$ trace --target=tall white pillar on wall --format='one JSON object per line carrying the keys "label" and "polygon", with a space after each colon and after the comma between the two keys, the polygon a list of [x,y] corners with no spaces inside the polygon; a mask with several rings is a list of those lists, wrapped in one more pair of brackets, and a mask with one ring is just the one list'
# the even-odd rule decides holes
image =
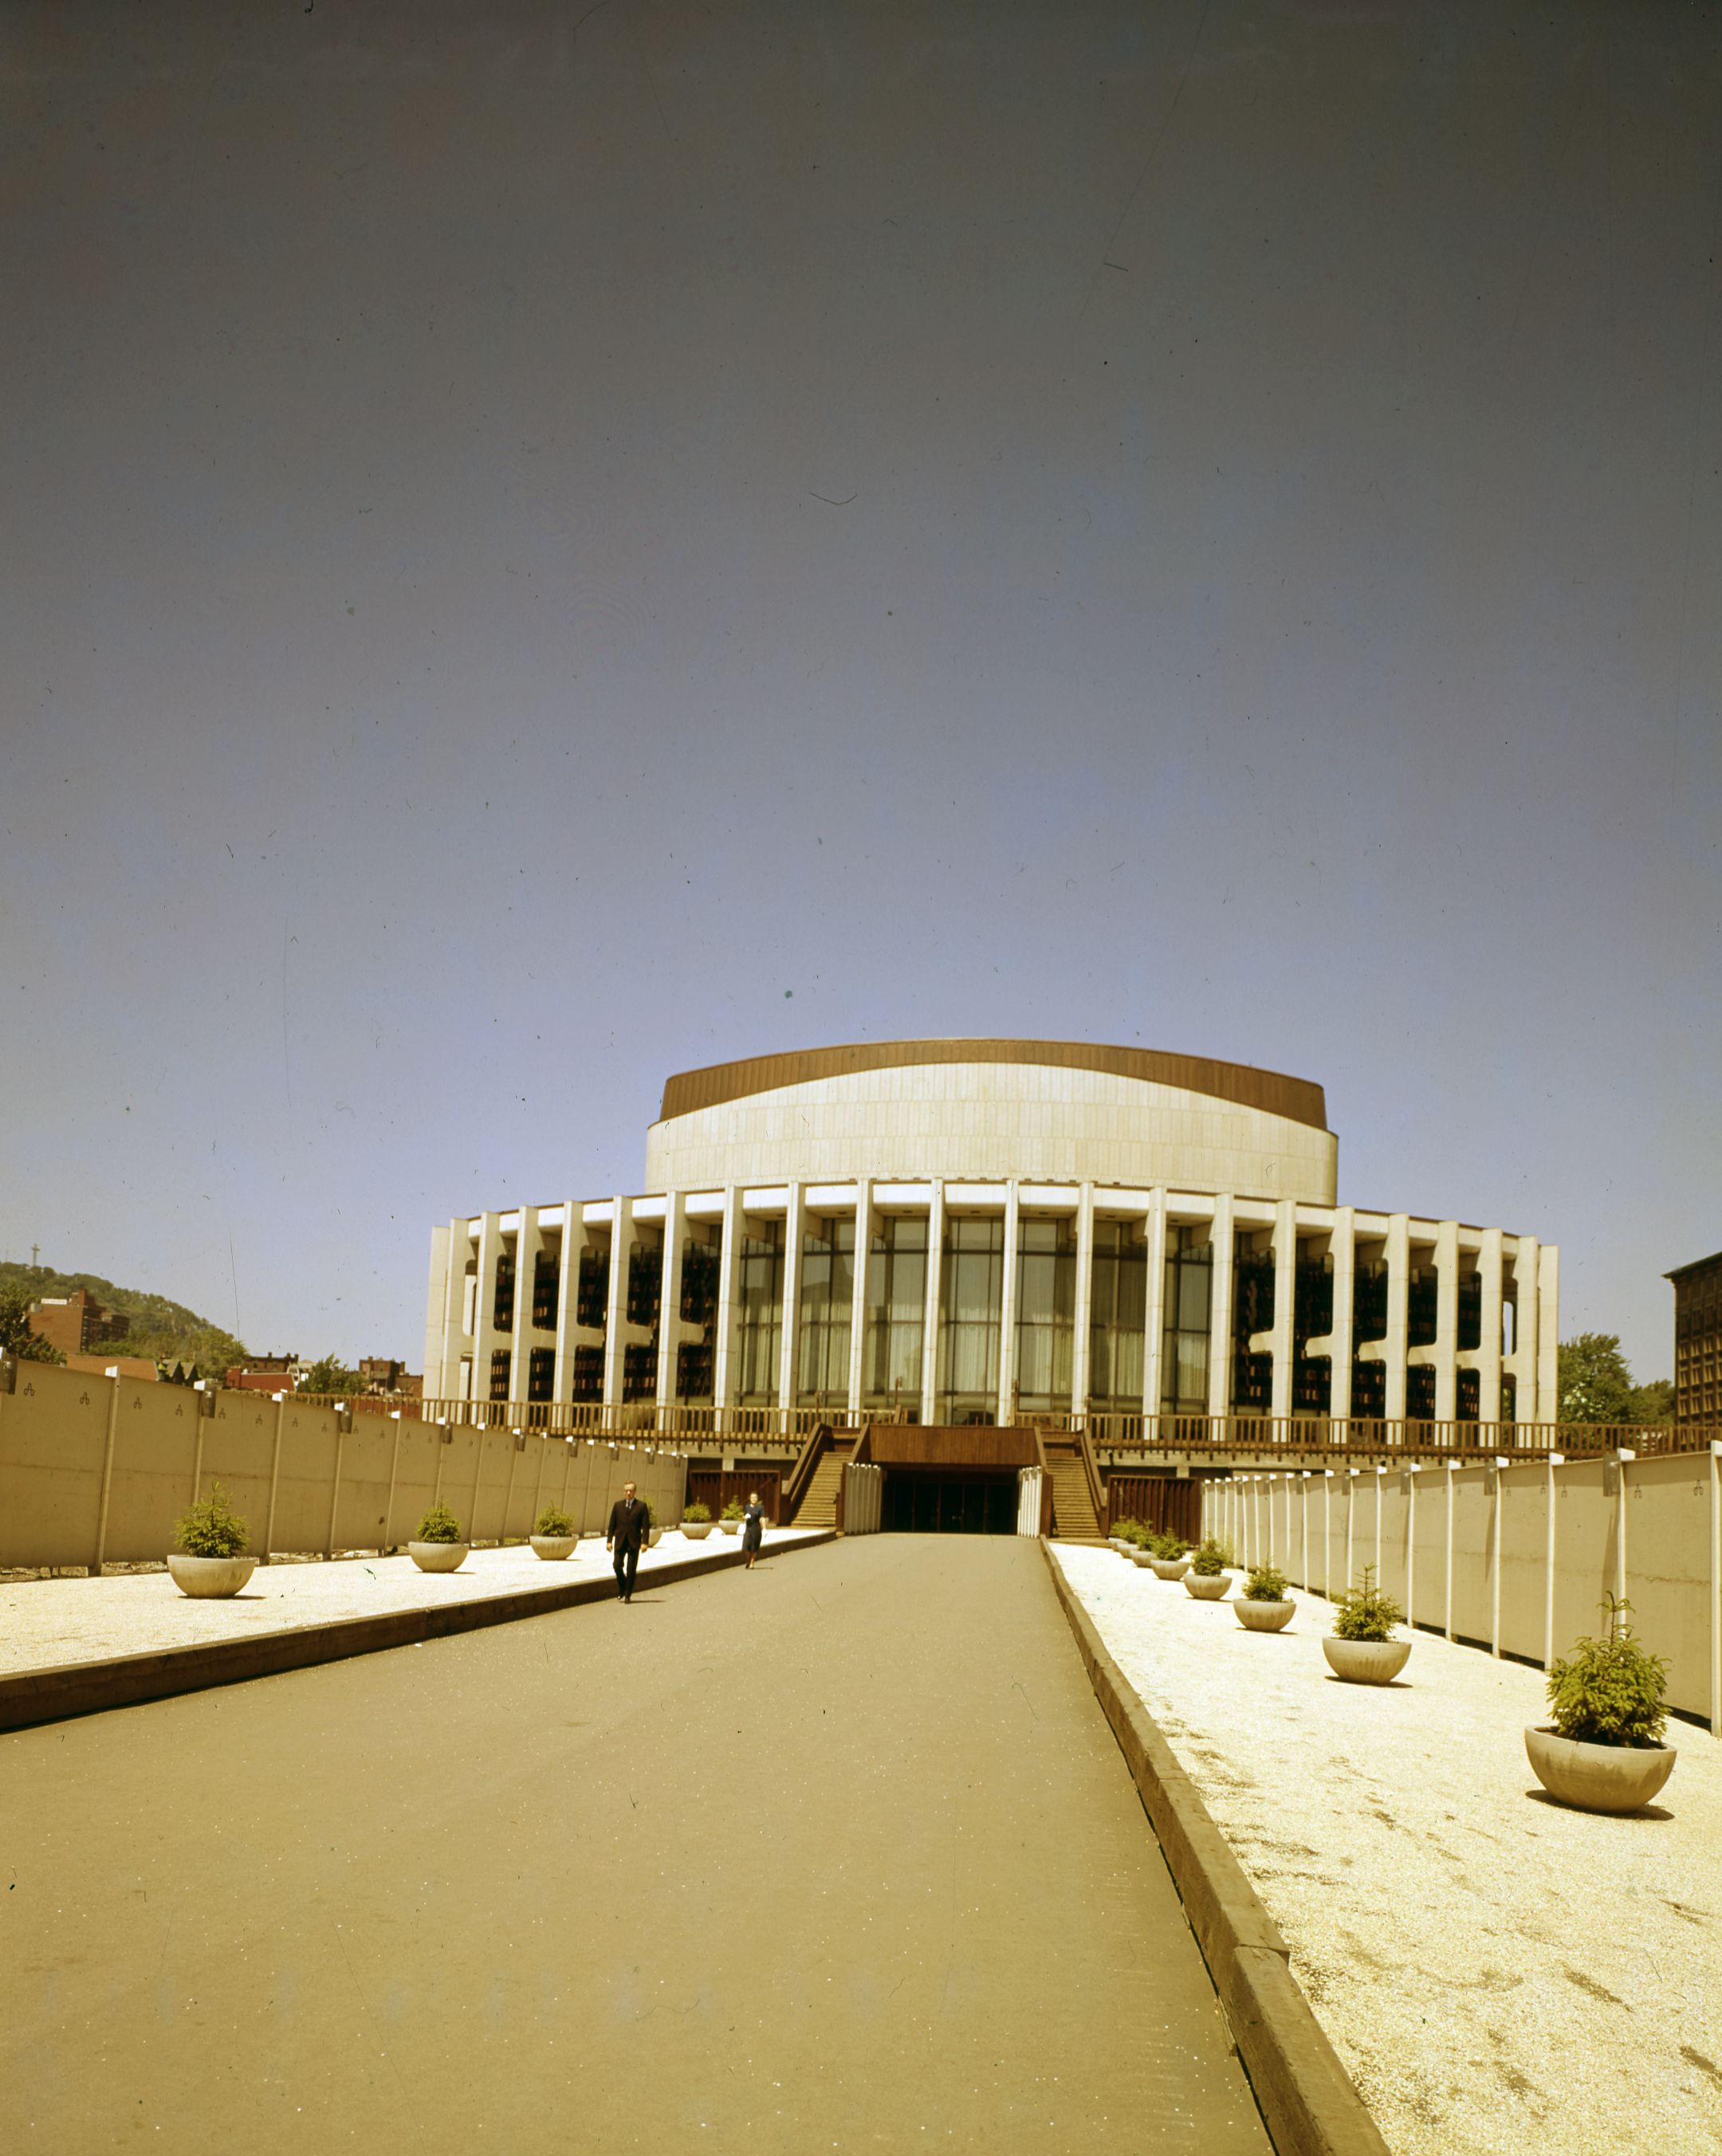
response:
{"label": "tall white pillar on wall", "polygon": [[871,1233],[871,1179],[861,1177],[856,1183],[854,1265],[853,1268],[848,1397],[851,1421],[859,1422],[862,1410],[866,1303],[866,1276]]}
{"label": "tall white pillar on wall", "polygon": [[1073,1313],[1072,1413],[1082,1414],[1087,1409],[1091,1359],[1091,1327],[1094,1246],[1094,1187],[1091,1181],[1081,1184],[1078,1203],[1077,1265]]}
{"label": "tall white pillar on wall", "polygon": [[794,1409],[798,1384],[799,1339],[799,1315],[804,1223],[804,1187],[799,1181],[789,1183],[785,1219],[779,1404],[784,1409]]}
{"label": "tall white pillar on wall", "polygon": [[1435,1416],[1438,1421],[1452,1421],[1457,1413],[1457,1373],[1459,1257],[1457,1221],[1445,1220],[1437,1224],[1435,1245],[1437,1274]]}
{"label": "tall white pillar on wall", "polygon": [[928,1222],[925,1315],[923,1333],[921,1417],[923,1424],[933,1422],[935,1412],[944,1218],[944,1190],[943,1178],[934,1178],[932,1183]]}
{"label": "tall white pillar on wall", "polygon": [[1536,1415],[1539,1421],[1554,1423],[1560,1419],[1558,1349],[1559,1250],[1555,1245],[1544,1245],[1539,1248],[1537,1273],[1538,1342],[1536,1367]]}
{"label": "tall white pillar on wall", "polygon": [[679,1191],[666,1193],[662,1251],[656,1399],[660,1408],[674,1404],[679,1345],[682,1331],[680,1316],[683,1250],[686,1233],[686,1194]]}
{"label": "tall white pillar on wall", "polygon": [[1514,1288],[1515,1327],[1514,1353],[1505,1360],[1505,1368],[1514,1378],[1516,1419],[1529,1424],[1538,1420],[1539,1280],[1540,1240],[1533,1236],[1519,1237],[1513,1268]]}
{"label": "tall white pillar on wall", "polygon": [[1213,1256],[1209,1348],[1209,1416],[1220,1419],[1230,1414],[1231,1332],[1235,1272],[1235,1235],[1232,1194],[1221,1192],[1215,1199],[1211,1243]]}
{"label": "tall white pillar on wall", "polygon": [[604,1369],[604,1404],[607,1409],[619,1409],[622,1404],[625,1340],[630,1253],[634,1237],[631,1200],[619,1195],[613,1199]]}
{"label": "tall white pillar on wall", "polygon": [[1270,1409],[1272,1416],[1283,1419],[1291,1415],[1297,1244],[1295,1201],[1286,1199],[1277,1202],[1272,1233],[1275,1281],[1274,1319],[1272,1327],[1272,1371]]}
{"label": "tall white pillar on wall", "polygon": [[425,1398],[444,1397],[448,1390],[443,1373],[447,1351],[446,1314],[450,1253],[454,1240],[450,1224],[437,1224],[431,1231],[430,1261],[428,1282],[422,1388]]}
{"label": "tall white pillar on wall", "polygon": [[738,1284],[739,1280],[740,1246],[744,1228],[740,1187],[732,1184],[724,1189],[714,1366],[714,1401],[718,1409],[733,1405],[736,1337],[738,1330]]}
{"label": "tall white pillar on wall", "polygon": [[1159,1413],[1161,1394],[1161,1362],[1164,1348],[1164,1310],[1167,1215],[1165,1188],[1158,1186],[1152,1191],[1145,1226],[1146,1260],[1143,1409],[1144,1422]]}
{"label": "tall white pillar on wall", "polygon": [[557,1304],[553,1396],[559,1403],[571,1399],[573,1383],[573,1353],[578,1342],[578,1280],[581,1260],[587,1245],[583,1202],[570,1199],[565,1205]]}
{"label": "tall white pillar on wall", "polygon": [[1007,1180],[1003,1223],[1004,1241],[999,1369],[999,1394],[995,1420],[1001,1426],[1013,1423],[1019,1301],[1019,1260],[1020,1184],[1015,1178]]}
{"label": "tall white pillar on wall", "polygon": [[1331,1363],[1329,1414],[1335,1420],[1349,1420],[1351,1412],[1352,1367],[1354,1345],[1355,1214],[1354,1207],[1336,1208],[1329,1247],[1333,1265],[1333,1313],[1329,1336]]}
{"label": "tall white pillar on wall", "polygon": [[506,1337],[499,1332],[495,1323],[496,1277],[497,1261],[503,1247],[498,1214],[491,1211],[482,1215],[479,1239],[476,1305],[475,1313],[472,1396],[475,1401],[488,1402],[491,1396],[491,1355],[499,1351]]}
{"label": "tall white pillar on wall", "polygon": [[1388,1270],[1386,1335],[1385,1342],[1385,1416],[1390,1420],[1401,1420],[1406,1414],[1408,1335],[1409,1215],[1396,1213],[1390,1216],[1385,1244],[1385,1256]]}
{"label": "tall white pillar on wall", "polygon": [[1480,1286],[1479,1346],[1475,1358],[1478,1376],[1479,1420],[1491,1424],[1500,1419],[1504,1273],[1502,1230],[1490,1228],[1483,1233],[1478,1255]]}
{"label": "tall white pillar on wall", "polygon": [[[468,1219],[450,1219],[447,1296],[445,1309],[445,1352],[443,1382],[439,1389],[441,1397],[453,1398],[459,1394],[460,1366],[465,1349],[465,1285],[468,1265],[472,1256],[472,1242]],[[427,1395],[430,1393],[429,1372],[424,1381]]]}

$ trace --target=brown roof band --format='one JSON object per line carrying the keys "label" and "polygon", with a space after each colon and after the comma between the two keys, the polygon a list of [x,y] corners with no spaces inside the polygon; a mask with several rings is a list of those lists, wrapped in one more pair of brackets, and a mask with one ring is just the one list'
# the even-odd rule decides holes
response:
{"label": "brown roof band", "polygon": [[661,1121],[749,1096],[835,1076],[890,1068],[955,1063],[1000,1063],[1087,1070],[1180,1088],[1257,1109],[1325,1132],[1324,1091],[1316,1083],[1249,1066],[1154,1050],[1091,1044],[990,1039],[937,1039],[843,1045],[750,1058],[677,1074],[668,1080],[663,1091]]}

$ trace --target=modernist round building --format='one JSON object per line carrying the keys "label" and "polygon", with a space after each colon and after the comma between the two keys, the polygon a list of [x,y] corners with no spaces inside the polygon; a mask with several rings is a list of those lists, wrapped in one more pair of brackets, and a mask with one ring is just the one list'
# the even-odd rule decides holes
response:
{"label": "modernist round building", "polygon": [[749,1059],[672,1076],[647,1138],[645,1194],[529,1205],[453,1220],[433,1234],[424,1389],[430,1398],[558,1404],[609,1423],[756,1432],[882,1416],[943,1425],[1085,1414],[1098,1434],[1165,1417],[1550,1421],[1555,1416],[1557,1251],[1529,1235],[1337,1202],[1337,1150],[1319,1085],[1257,1068],[1140,1049],[1026,1040],[946,1040],[858,1044]]}

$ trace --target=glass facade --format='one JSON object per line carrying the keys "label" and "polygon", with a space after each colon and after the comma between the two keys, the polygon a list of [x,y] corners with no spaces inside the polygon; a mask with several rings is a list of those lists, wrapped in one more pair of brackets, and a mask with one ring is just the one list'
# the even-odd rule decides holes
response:
{"label": "glass facade", "polygon": [[1015,1348],[1014,1407],[1018,1413],[1069,1413],[1072,1403],[1077,1265],[1077,1233],[1074,1220],[1062,1217],[1051,1219],[1022,1218],[1019,1220],[1017,1269],[1017,1318]]}
{"label": "glass facade", "polygon": [[919,1419],[927,1282],[928,1222],[925,1217],[886,1215],[877,1219],[869,1241],[865,1296],[866,1330],[863,1360],[863,1406],[877,1411],[902,1406],[912,1421]]}
{"label": "glass facade", "polygon": [[676,1399],[687,1405],[709,1405],[713,1402],[715,1382],[715,1342],[721,1252],[721,1231],[701,1224],[690,1229],[682,1250],[679,1316],[682,1326],[699,1328],[695,1337],[681,1338],[676,1349]]}
{"label": "glass facade", "polygon": [[804,1231],[799,1287],[797,1404],[846,1409],[849,1396],[849,1370],[852,1325],[856,1227],[852,1218],[810,1219]]}
{"label": "glass facade", "polygon": [[1208,1364],[1213,1255],[1211,1238],[1205,1228],[1168,1226],[1165,1266],[1160,1411],[1177,1414],[1205,1414],[1208,1404]]}
{"label": "glass facade", "polygon": [[1135,1223],[1096,1221],[1091,1296],[1088,1403],[1098,1411],[1140,1412],[1144,1399],[1147,1270],[1147,1247]]}
{"label": "glass facade", "polygon": [[942,1255],[940,1290],[940,1320],[935,1391],[937,1419],[949,1424],[995,1421],[997,1410],[1003,1289],[1004,1224],[1001,1217],[947,1219]]}
{"label": "glass facade", "polygon": [[743,1405],[776,1405],[780,1377],[784,1224],[776,1221],[750,1223],[743,1233],[736,1269],[738,1310],[737,1402]]}

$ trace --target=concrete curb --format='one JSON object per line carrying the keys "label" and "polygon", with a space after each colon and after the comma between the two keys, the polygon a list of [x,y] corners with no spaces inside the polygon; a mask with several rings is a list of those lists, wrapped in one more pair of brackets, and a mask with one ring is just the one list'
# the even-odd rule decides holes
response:
{"label": "concrete curb", "polygon": [[1388,2156],[1387,2145],[1288,1968],[1289,1949],[1188,1775],[1113,1658],[1043,1537],[1042,1553],[1096,1693],[1127,1761],[1206,1963],[1277,2156]]}
{"label": "concrete curb", "polygon": [[[597,1578],[303,1626],[255,1637],[226,1640],[0,1676],[0,1733],[316,1666],[529,1618],[614,1598],[614,1579],[607,1573]],[[708,1556],[674,1561],[640,1576],[644,1590],[738,1568],[745,1560],[739,1547]],[[836,1539],[828,1530],[771,1551],[772,1560]]]}

